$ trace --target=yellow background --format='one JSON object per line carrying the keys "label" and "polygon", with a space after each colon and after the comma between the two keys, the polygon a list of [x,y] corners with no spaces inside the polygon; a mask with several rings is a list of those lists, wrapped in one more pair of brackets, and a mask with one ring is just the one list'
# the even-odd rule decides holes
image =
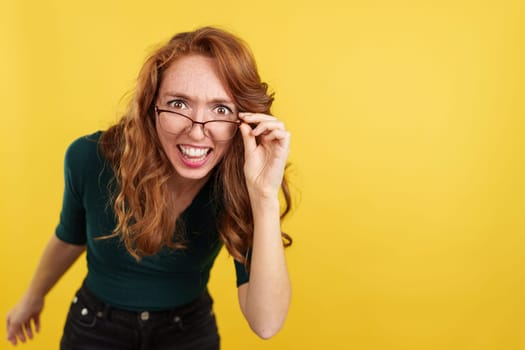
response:
{"label": "yellow background", "polygon": [[[524,3],[520,1],[404,1],[400,0],[354,1],[232,1],[44,1],[4,0],[0,6],[0,44],[1,156],[0,313],[3,317],[26,289],[41,252],[57,223],[63,190],[62,165],[65,148],[74,138],[111,125],[122,111],[121,95],[131,89],[139,68],[150,48],[177,32],[203,25],[218,25],[243,37],[254,51],[262,76],[276,92],[274,114],[285,120],[292,133],[291,176],[298,206],[284,226],[296,240],[287,253],[295,295],[286,325],[274,339],[264,342],[251,333],[237,308],[232,261],[223,252],[216,261],[211,283],[224,349],[458,349],[525,349],[525,176]],[[40,335],[24,349],[56,349],[69,303],[86,270],[82,259],[47,296]],[[2,325],[0,349],[10,348]]]}

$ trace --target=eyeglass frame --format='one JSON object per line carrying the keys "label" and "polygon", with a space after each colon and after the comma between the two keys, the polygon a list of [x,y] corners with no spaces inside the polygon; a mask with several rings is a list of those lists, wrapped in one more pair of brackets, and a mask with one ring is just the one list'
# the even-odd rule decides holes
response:
{"label": "eyeglass frame", "polygon": [[[190,117],[182,113],[171,110],[166,109],[162,109],[155,105],[154,109],[160,123],[160,113],[163,112],[172,113],[183,117],[191,121],[192,123],[191,127],[189,128],[187,132],[177,133],[169,132],[163,128],[163,130],[170,134],[175,135],[182,135],[188,133],[192,131],[195,124],[202,125],[202,130],[204,135],[217,142],[223,142],[228,141],[234,138],[237,132],[239,125],[243,122],[239,119],[234,121],[226,120],[210,120],[203,122],[195,121]],[[213,122],[224,122],[237,125],[235,131],[231,137],[227,139],[223,140],[216,140],[211,136],[209,136],[206,128],[206,124]]]}

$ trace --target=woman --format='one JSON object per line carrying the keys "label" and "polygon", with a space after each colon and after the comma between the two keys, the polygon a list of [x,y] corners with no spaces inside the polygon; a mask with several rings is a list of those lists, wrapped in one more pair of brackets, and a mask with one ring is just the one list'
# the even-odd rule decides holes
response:
{"label": "woman", "polygon": [[267,85],[261,82],[252,55],[238,38],[222,30],[206,27],[193,31],[176,35],[145,62],[139,76],[134,97],[125,116],[110,129],[80,138],[69,147],[65,159],[65,190],[60,222],[45,250],[31,284],[19,303],[10,311],[7,318],[8,340],[14,344],[33,337],[32,322],[37,332],[45,295],[83,251],[87,251],[88,274],[71,305],[61,342],[61,349],[218,349],[219,340],[211,299],[206,289],[210,269],[223,243],[234,258],[240,308],[253,331],[262,338],[270,338],[283,326],[290,300],[290,285],[283,248],[292,240],[280,230],[280,208],[277,192],[282,188],[286,201],[285,216],[291,204],[284,175],[290,137],[282,122],[269,114],[273,97],[267,93]]}

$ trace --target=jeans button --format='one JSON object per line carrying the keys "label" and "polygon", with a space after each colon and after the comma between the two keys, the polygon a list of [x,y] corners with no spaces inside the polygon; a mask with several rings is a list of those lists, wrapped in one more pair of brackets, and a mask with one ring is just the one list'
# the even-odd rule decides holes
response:
{"label": "jeans button", "polygon": [[87,308],[83,308],[82,310],[81,308],[81,314],[82,316],[86,316],[89,312]]}
{"label": "jeans button", "polygon": [[148,320],[150,316],[148,311],[145,311],[140,314],[140,318],[142,321],[146,321]]}

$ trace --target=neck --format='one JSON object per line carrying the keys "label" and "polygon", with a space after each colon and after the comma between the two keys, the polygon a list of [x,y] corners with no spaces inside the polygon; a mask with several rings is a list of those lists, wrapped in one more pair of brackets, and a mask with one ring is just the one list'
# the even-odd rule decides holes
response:
{"label": "neck", "polygon": [[182,198],[193,199],[199,191],[210,178],[210,173],[205,177],[201,179],[188,179],[180,177],[178,174],[174,174],[170,182],[170,190],[174,197],[175,198]]}

